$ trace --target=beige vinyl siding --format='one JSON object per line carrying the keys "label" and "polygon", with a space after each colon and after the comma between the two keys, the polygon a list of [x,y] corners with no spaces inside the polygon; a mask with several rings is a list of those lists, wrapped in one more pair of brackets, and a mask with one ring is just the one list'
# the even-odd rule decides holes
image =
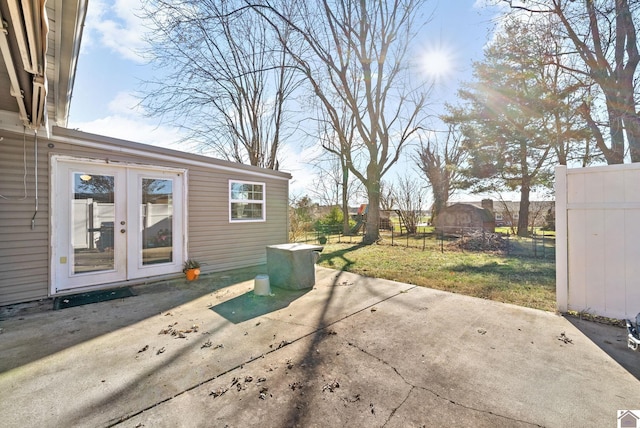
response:
{"label": "beige vinyl siding", "polygon": [[[27,130],[26,145],[22,135],[6,134],[0,144],[0,194],[10,199],[0,198],[0,305],[10,303],[40,299],[47,296],[48,283],[49,235],[49,223],[48,156],[45,149],[47,140],[39,137],[38,146],[38,212],[35,218],[35,228],[31,229],[31,220],[35,212],[34,142],[33,133]],[[23,201],[24,193],[24,169],[23,146],[26,150],[26,174],[27,196]]]}
{"label": "beige vinyl siding", "polygon": [[[0,305],[39,299],[48,297],[50,288],[49,223],[49,183],[51,156],[56,155],[72,156],[78,158],[105,160],[141,165],[162,166],[187,169],[186,190],[187,256],[203,262],[203,273],[251,266],[266,263],[266,246],[287,242],[288,174],[260,169],[190,154],[103,137],[54,127],[54,136],[49,140],[39,137],[39,212],[36,218],[36,229],[32,231],[30,225],[34,210],[33,136],[28,136],[26,145],[28,156],[27,170],[28,198],[24,201],[0,201]],[[229,223],[229,179],[264,183],[266,190],[266,222]],[[15,197],[22,197],[22,136],[14,135],[0,142],[0,194]],[[109,149],[86,147],[85,143],[106,145]],[[132,150],[138,153],[125,153]]]}
{"label": "beige vinyl siding", "polygon": [[[204,262],[203,271],[217,271],[266,263],[266,246],[287,242],[287,203],[281,199],[288,196],[288,182],[284,180],[272,180],[234,173],[212,172],[194,168],[189,170],[189,194],[188,215],[189,257],[193,257]],[[266,222],[229,222],[229,179],[234,180],[260,182],[265,183],[266,193]]]}

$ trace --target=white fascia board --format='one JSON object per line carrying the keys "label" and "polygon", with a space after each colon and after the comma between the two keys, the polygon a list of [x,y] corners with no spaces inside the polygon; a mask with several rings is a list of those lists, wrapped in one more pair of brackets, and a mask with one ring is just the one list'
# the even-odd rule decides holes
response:
{"label": "white fascia board", "polygon": [[[111,151],[112,152],[138,156],[166,161],[176,161],[176,156],[168,154],[152,152],[113,144],[82,140],[74,137],[54,135],[49,139],[53,142],[61,142],[79,146]],[[185,157],[179,157],[179,162],[183,164],[197,166],[205,168],[233,172],[258,177],[270,179],[283,180],[288,182],[291,178],[290,174],[281,172],[270,174],[266,172],[252,170],[241,168],[236,168],[231,165],[221,165],[215,162],[216,158],[209,158],[212,162],[205,161],[206,157],[185,152],[181,152],[172,150],[178,154],[182,153],[202,158],[204,160],[198,160]],[[157,148],[154,146],[147,146],[150,148]]]}

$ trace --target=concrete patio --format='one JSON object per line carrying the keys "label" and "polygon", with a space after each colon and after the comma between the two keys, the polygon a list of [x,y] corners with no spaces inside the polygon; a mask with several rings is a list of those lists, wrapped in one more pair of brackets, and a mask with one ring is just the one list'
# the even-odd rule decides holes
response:
{"label": "concrete patio", "polygon": [[53,311],[48,306],[20,305],[0,309],[0,417],[3,427],[86,427],[119,426],[127,427],[368,426],[376,427],[463,426],[546,426],[616,426],[617,410],[640,408],[640,353],[626,349],[626,330],[535,310],[316,267],[317,283],[313,290],[290,291],[273,288],[273,296],[253,296],[253,278],[267,269],[262,267],[202,276],[194,283],[176,280],[134,287],[135,297]]}

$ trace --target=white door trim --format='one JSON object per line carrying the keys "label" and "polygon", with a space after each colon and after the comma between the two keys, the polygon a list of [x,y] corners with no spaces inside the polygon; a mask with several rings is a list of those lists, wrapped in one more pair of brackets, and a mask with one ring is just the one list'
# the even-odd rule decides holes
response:
{"label": "white door trim", "polygon": [[[51,170],[50,201],[51,212],[50,217],[51,236],[50,247],[50,296],[75,290],[103,288],[108,283],[181,272],[182,262],[186,256],[187,240],[187,169],[72,157],[63,155],[53,155],[50,160]],[[122,202],[115,219],[114,243],[119,242],[119,246],[125,250],[116,253],[115,267],[113,271],[72,275],[73,255],[71,250],[70,215],[73,170],[81,167],[89,168],[98,173],[111,175],[115,177],[116,198]],[[140,177],[159,178],[173,178],[173,219],[172,262],[145,266],[141,262],[141,252],[137,251],[141,244],[140,230],[134,230],[140,222],[140,206],[137,202],[140,198],[142,193],[139,187]],[[124,227],[132,229],[120,234],[121,221],[125,221]]]}

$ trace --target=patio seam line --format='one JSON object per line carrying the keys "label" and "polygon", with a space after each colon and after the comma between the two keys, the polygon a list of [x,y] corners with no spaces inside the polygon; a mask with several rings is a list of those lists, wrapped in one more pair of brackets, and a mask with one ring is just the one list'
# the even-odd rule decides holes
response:
{"label": "patio seam line", "polygon": [[385,360],[375,355],[360,347],[351,341],[348,341],[348,345],[353,347],[359,350],[365,354],[377,360],[381,363],[391,368],[406,385],[410,387],[410,390],[405,398],[397,407],[393,409],[388,418],[382,426],[384,427],[391,419],[396,412],[402,407],[413,391],[415,389],[420,389],[430,393],[439,399],[447,401],[452,404],[466,409],[506,419],[511,421],[518,422],[542,428],[545,426],[534,423],[495,413],[491,411],[479,409],[454,401],[426,387],[412,384],[397,370],[397,368]]}
{"label": "patio seam line", "polygon": [[189,387],[173,395],[148,406],[143,409],[130,414],[122,416],[116,420],[109,421],[105,427],[112,428],[160,405],[170,401],[182,395],[234,371],[242,368],[246,365],[277,351],[284,347],[302,340],[327,328],[364,311],[376,305],[396,297],[418,287],[417,285],[412,285],[411,287],[400,291],[388,297],[384,298],[361,309],[347,315],[328,324],[322,326],[310,332],[291,341],[287,341],[286,345],[270,350],[255,357],[250,358],[244,362],[239,364],[216,375]]}

